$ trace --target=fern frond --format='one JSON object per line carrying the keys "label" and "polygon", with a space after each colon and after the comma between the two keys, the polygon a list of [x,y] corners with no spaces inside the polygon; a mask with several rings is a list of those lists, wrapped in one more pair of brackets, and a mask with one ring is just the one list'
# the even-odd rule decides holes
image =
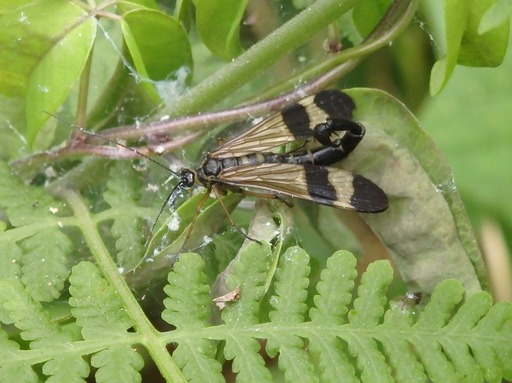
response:
{"label": "fern frond", "polygon": [[228,335],[225,340],[224,355],[228,360],[232,360],[232,370],[237,374],[237,379],[241,382],[271,382],[271,374],[265,367],[265,362],[259,353],[260,346],[257,340],[249,337],[240,337],[233,333],[229,334],[229,328],[235,328],[248,326],[258,323],[258,310],[262,299],[266,292],[265,288],[272,260],[272,253],[269,245],[252,243],[239,255],[232,266],[233,273],[227,276],[227,287],[232,290],[240,285],[240,299],[227,307],[222,312],[222,317],[228,328]]}
{"label": "fern frond", "polygon": [[[349,305],[352,299],[352,292],[357,274],[355,270],[356,260],[347,252],[341,251],[334,254],[327,261],[326,268],[320,273],[320,279],[316,287],[318,293],[314,298],[315,306],[311,308],[309,314],[313,324],[320,327],[325,323],[329,327],[340,325],[344,324]],[[345,347],[339,338],[320,331],[313,331],[309,339],[309,347],[318,360],[317,364],[323,381],[335,381],[340,378],[345,382],[354,383],[358,382],[354,369],[345,352]]]}
{"label": "fern frond", "polygon": [[18,278],[21,274],[21,269],[20,262],[22,255],[22,251],[20,247],[11,239],[4,239],[0,238],[0,280],[8,278]]}
{"label": "fern frond", "polygon": [[10,222],[14,227],[19,227],[31,224],[44,222],[55,221],[55,213],[62,211],[64,207],[62,202],[53,199],[42,187],[31,187],[25,184],[17,177],[12,174],[9,166],[5,162],[0,162],[0,207],[5,208]]}
{"label": "fern frond", "polygon": [[8,339],[7,333],[0,328],[0,360],[2,361],[0,364],[0,383],[21,382],[25,382],[34,383],[38,382],[37,374],[33,371],[30,364],[26,362],[20,362],[17,358],[19,351],[19,344]]}
{"label": "fern frond", "polygon": [[99,352],[92,356],[91,361],[91,365],[99,369],[95,374],[96,382],[101,383],[137,383],[141,382],[141,378],[139,372],[144,366],[144,362],[141,356],[137,352],[136,350],[123,346],[114,346]]}
{"label": "fern frond", "polygon": [[[30,342],[30,348],[34,350],[42,350],[42,354],[49,349],[49,355],[53,353],[54,357],[43,364],[43,372],[49,376],[48,382],[56,381],[85,382],[84,378],[89,375],[89,366],[78,353],[66,353],[69,348],[72,340],[70,336],[62,331],[58,325],[51,321],[46,311],[42,308],[41,304],[33,299],[18,280],[11,279],[0,281],[0,300],[8,313],[10,320],[4,323],[11,323],[21,330],[21,337]],[[11,382],[17,377],[23,377],[23,381],[31,381],[35,375],[29,363],[24,363],[20,351],[12,347],[12,343],[0,342],[0,354],[4,354],[2,360],[8,363],[0,369],[1,375]],[[60,353],[54,355],[54,349],[60,349]],[[7,351],[11,355],[4,355]]]}
{"label": "fern frond", "polygon": [[44,229],[32,236],[22,241],[21,246],[23,250],[23,255],[21,259],[22,265],[22,281],[32,294],[36,300],[48,302],[58,298],[64,286],[64,284],[69,274],[67,263],[67,255],[71,250],[72,244],[68,237],[59,231],[52,228]]}
{"label": "fern frond", "polygon": [[[164,301],[165,309],[162,314],[162,318],[168,323],[176,326],[177,331],[183,330],[192,331],[207,327],[211,319],[211,298],[209,294],[210,289],[206,282],[206,276],[204,272],[204,263],[198,254],[187,253],[181,255],[173,270],[168,276],[169,285],[163,288],[168,297]],[[190,382],[223,382],[222,365],[215,359],[216,349],[213,341],[206,339],[184,339],[177,347],[173,354],[174,359]]]}
{"label": "fern frond", "polygon": [[[299,324],[303,322],[307,307],[305,303],[307,296],[307,288],[309,284],[309,258],[305,251],[297,247],[291,247],[280,258],[275,280],[275,295],[270,298],[270,303],[274,309],[269,315],[271,323],[277,326]],[[315,382],[319,380],[314,374],[314,368],[304,348],[304,340],[292,333],[283,332],[283,334],[267,340],[266,350],[270,357],[275,357],[279,351],[279,367],[285,374],[286,381],[291,382],[305,381],[310,382]]]}
{"label": "fern frond", "polygon": [[119,161],[115,165],[110,171],[109,181],[107,183],[107,189],[104,193],[104,200],[113,208],[118,208],[122,213],[116,216],[112,225],[111,231],[116,240],[117,256],[117,264],[122,268],[126,270],[131,269],[136,266],[144,252],[143,239],[141,235],[141,228],[140,221],[128,213],[136,207],[139,200],[140,202],[142,183],[133,169],[131,163]]}
{"label": "fern frond", "polygon": [[11,279],[0,281],[0,300],[5,311],[5,317],[1,319],[8,324],[14,324],[17,328],[21,330],[20,334],[23,339],[30,342],[30,347],[34,349],[46,347],[50,345],[69,342],[71,340],[69,336],[59,330],[58,325],[51,321],[48,315],[39,302],[35,301],[30,295],[19,280]]}
{"label": "fern frond", "polygon": [[114,289],[103,279],[97,266],[89,262],[83,262],[73,267],[71,275],[69,279],[71,285],[69,289],[71,296],[68,303],[73,307],[71,311],[76,320],[77,324],[82,328],[82,334],[85,339],[96,339],[104,337],[122,336],[126,334],[127,330],[133,326],[133,322],[124,309],[122,302]]}
{"label": "fern frond", "polygon": [[68,355],[64,354],[58,358],[50,360],[43,365],[43,373],[50,378],[46,379],[46,383],[60,382],[81,383],[85,383],[90,371],[88,363],[79,356],[72,354]]}
{"label": "fern frond", "polygon": [[0,278],[4,275],[10,278],[17,276],[22,276],[22,281],[29,290],[34,298],[40,301],[49,302],[59,297],[68,274],[66,258],[71,249],[71,242],[59,229],[60,222],[59,217],[65,209],[63,204],[49,196],[43,188],[25,185],[20,179],[11,174],[7,165],[0,162],[0,207],[4,208],[10,223],[14,228],[0,236],[0,266],[6,266],[1,268]]}
{"label": "fern frond", "polygon": [[[347,252],[337,252],[329,259],[317,285],[318,294],[313,299],[315,306],[309,309],[310,320],[305,319],[309,266],[309,258],[303,250],[291,248],[281,258],[271,291],[275,292],[269,299],[272,309],[269,315],[270,322],[262,321],[265,317],[254,313],[263,306],[266,290],[262,288],[267,277],[270,256],[269,249],[255,244],[250,246],[237,257],[228,281],[228,287],[240,286],[240,300],[228,303],[222,314],[225,325],[201,328],[200,335],[188,335],[194,338],[223,340],[225,344],[222,350],[226,359],[233,361],[232,369],[237,375],[237,381],[271,381],[273,373],[262,357],[260,340],[265,340],[268,355],[277,359],[286,381],[367,382],[423,382],[427,380],[449,382],[497,382],[503,377],[510,377],[510,356],[512,352],[512,305],[506,304],[492,307],[489,295],[483,291],[465,299],[460,281],[448,281],[439,285],[423,312],[414,312],[387,300],[386,293],[392,280],[392,269],[388,262],[374,262],[363,275],[357,295],[351,298],[355,276],[355,258]],[[170,336],[178,345],[190,343],[181,329],[176,337]],[[191,263],[195,269],[201,269],[198,257],[199,264]]]}

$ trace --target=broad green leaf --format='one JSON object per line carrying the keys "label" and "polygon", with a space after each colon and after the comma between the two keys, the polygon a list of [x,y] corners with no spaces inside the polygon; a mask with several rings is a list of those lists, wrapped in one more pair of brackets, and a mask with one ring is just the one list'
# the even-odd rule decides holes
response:
{"label": "broad green leaf", "polygon": [[481,35],[493,29],[503,25],[509,25],[509,20],[512,13],[512,2],[509,0],[496,0],[491,7],[487,9],[482,18],[478,31]]}
{"label": "broad green leaf", "polygon": [[174,14],[175,18],[182,24],[187,31],[190,29],[193,19],[193,9],[192,0],[178,0],[175,7]]}
{"label": "broad green leaf", "polygon": [[451,171],[444,157],[421,128],[417,120],[400,102],[380,90],[352,89],[345,92],[355,99],[356,107],[354,118],[366,126],[366,136],[356,150],[343,163],[344,168],[367,177],[380,186],[389,196],[390,206],[384,213],[363,215],[365,220],[388,248],[401,275],[411,291],[431,292],[440,281],[449,278],[458,278],[470,294],[481,289],[481,282],[485,281],[485,273],[482,259],[468,219],[453,180]]}
{"label": "broad green leaf", "polygon": [[373,29],[382,17],[388,8],[391,2],[390,0],[365,0],[360,2],[353,8],[352,15],[354,23],[355,24],[360,35],[364,37],[368,35]]}
{"label": "broad green leaf", "polygon": [[[45,42],[48,48],[44,49],[44,54],[38,61],[31,72],[27,92],[27,135],[29,142],[33,142],[42,125],[49,117],[44,111],[54,112],[64,100],[81,73],[94,42],[96,31],[96,22],[94,18],[85,18],[84,12],[73,4],[59,1],[44,1],[30,9],[29,25],[33,26],[23,38],[31,38],[33,34],[44,32],[46,41],[41,42],[41,48]],[[31,17],[34,17],[36,24],[32,24]]]}
{"label": "broad green leaf", "polygon": [[43,0],[9,11],[0,20],[0,47],[0,94],[5,98],[0,109],[0,114],[8,120],[16,121],[15,129],[27,139],[29,145],[32,145],[42,125],[49,117],[44,111],[54,112],[68,94],[81,72],[93,43],[96,29],[96,19],[87,16],[83,9],[71,2],[55,0]]}
{"label": "broad green leaf", "polygon": [[506,22],[482,34],[479,30],[479,26],[483,16],[495,0],[471,0],[467,23],[461,45],[458,62],[461,65],[480,67],[496,67],[502,63],[507,49],[509,36],[509,22]]}
{"label": "broad green leaf", "polygon": [[198,33],[201,39],[211,52],[227,61],[232,59],[239,55],[242,51],[241,44],[239,38],[239,26],[243,16],[248,0],[195,0],[196,10],[196,21]]}
{"label": "broad green leaf", "polygon": [[32,2],[32,0],[2,0],[4,1],[0,1],[0,17],[9,12]]}
{"label": "broad green leaf", "polygon": [[141,9],[128,12],[124,15],[121,23],[124,37],[134,63],[137,70],[142,77],[156,81],[170,80],[176,77],[175,72],[182,67],[189,71],[192,67],[191,47],[186,34],[179,22],[172,17],[162,12],[146,9]]}
{"label": "broad green leaf", "polygon": [[432,37],[437,60],[432,69],[430,83],[430,92],[433,96],[441,91],[450,77],[457,63],[461,43],[469,16],[470,2],[463,0],[435,0],[422,2],[422,10],[428,30]]}
{"label": "broad green leaf", "polygon": [[123,14],[129,12],[133,10],[139,10],[144,9],[159,10],[159,7],[155,0],[136,0],[124,1],[122,0],[117,2],[117,6],[119,11],[119,13]]}

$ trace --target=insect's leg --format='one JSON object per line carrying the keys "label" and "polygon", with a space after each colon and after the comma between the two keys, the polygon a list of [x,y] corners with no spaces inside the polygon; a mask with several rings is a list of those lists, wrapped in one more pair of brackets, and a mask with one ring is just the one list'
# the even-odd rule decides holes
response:
{"label": "insect's leg", "polygon": [[212,187],[208,185],[207,189],[197,204],[195,212],[191,220],[191,222],[187,229],[185,240],[187,240],[190,236],[194,226],[197,218],[201,211],[202,207],[209,197]]}
{"label": "insect's leg", "polygon": [[250,196],[258,198],[271,199],[276,199],[283,203],[290,208],[292,208],[293,204],[282,197],[276,194],[270,193],[263,193],[250,191],[248,190],[240,189],[236,191],[247,196]]}
{"label": "insect's leg", "polygon": [[[355,149],[364,136],[365,132],[364,126],[358,122],[344,119],[338,119],[327,119],[327,122],[315,125],[313,138],[326,147],[334,147],[345,153],[344,158]],[[341,139],[332,140],[331,136],[336,134],[338,132],[345,132]]]}
{"label": "insect's leg", "polygon": [[256,242],[261,245],[261,242],[253,238],[252,238],[243,232],[236,224],[233,220],[226,207],[222,201],[221,197],[221,193],[219,192],[215,186],[213,186],[213,190],[219,202],[223,208],[233,228],[245,238],[251,241]]}

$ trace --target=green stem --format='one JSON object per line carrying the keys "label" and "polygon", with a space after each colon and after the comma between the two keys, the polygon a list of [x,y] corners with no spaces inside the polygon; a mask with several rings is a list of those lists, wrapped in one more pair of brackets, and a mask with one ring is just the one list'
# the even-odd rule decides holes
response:
{"label": "green stem", "polygon": [[325,88],[346,74],[355,67],[361,58],[374,52],[382,48],[387,45],[400,35],[409,24],[413,17],[418,5],[419,0],[395,0],[390,6],[388,10],[374,30],[360,45],[342,51],[333,55],[323,62],[315,64],[290,78],[260,94],[258,98],[266,99],[290,89],[295,85],[293,84],[304,83],[312,79],[316,78],[318,79],[302,87],[303,93],[311,93],[316,90]]}
{"label": "green stem", "polygon": [[232,62],[224,66],[213,75],[193,88],[171,106],[164,109],[162,113],[172,117],[193,114],[210,109],[214,104],[239,88],[276,62],[284,55],[297,48],[314,35],[355,6],[360,1],[356,0],[318,0],[309,7],[264,39],[253,46]]}
{"label": "green stem", "polygon": [[128,313],[133,320],[137,331],[141,336],[143,340],[142,342],[155,362],[166,381],[179,382],[186,382],[180,370],[167,350],[164,338],[153,326],[146,316],[125,282],[96,228],[96,226],[86,207],[83,203],[78,194],[73,191],[64,189],[61,192],[62,197],[66,200],[79,221],[79,226],[86,242],[105,277],[114,288],[122,301]]}
{"label": "green stem", "polygon": [[80,127],[86,127],[86,122],[87,108],[89,89],[91,68],[92,66],[92,60],[94,49],[91,49],[85,65],[80,78],[77,106],[76,117],[75,124]]}

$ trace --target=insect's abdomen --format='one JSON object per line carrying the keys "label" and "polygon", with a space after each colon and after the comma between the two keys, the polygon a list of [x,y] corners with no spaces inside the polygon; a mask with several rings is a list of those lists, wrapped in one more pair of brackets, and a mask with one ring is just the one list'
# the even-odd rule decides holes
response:
{"label": "insect's abdomen", "polygon": [[254,153],[249,155],[218,160],[222,169],[225,169],[236,166],[256,166],[265,163],[277,163],[300,164],[311,164],[327,166],[339,161],[347,156],[342,149],[335,147],[322,147],[312,151],[306,151],[293,154],[259,153]]}

